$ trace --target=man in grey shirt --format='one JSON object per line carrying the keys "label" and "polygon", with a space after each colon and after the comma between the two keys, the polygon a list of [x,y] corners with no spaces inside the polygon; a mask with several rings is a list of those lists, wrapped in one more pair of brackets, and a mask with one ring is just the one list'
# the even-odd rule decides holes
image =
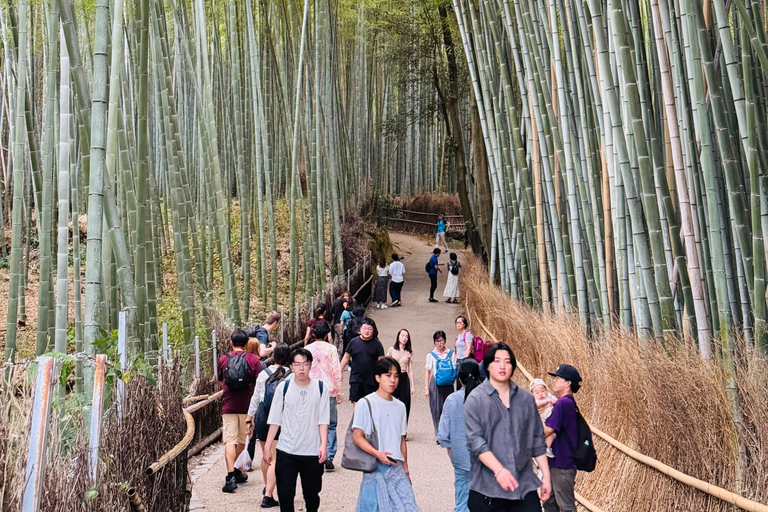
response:
{"label": "man in grey shirt", "polygon": [[[469,394],[464,405],[464,414],[468,444],[471,454],[470,490],[468,505],[471,512],[541,512],[541,504],[536,490],[541,486],[541,501],[547,501],[551,492],[550,476],[542,425],[533,397],[530,392],[517,386],[511,379],[516,366],[516,359],[511,349],[506,344],[496,343],[484,352],[483,363],[489,378]],[[542,481],[533,473],[531,458],[535,458],[542,472]]]}

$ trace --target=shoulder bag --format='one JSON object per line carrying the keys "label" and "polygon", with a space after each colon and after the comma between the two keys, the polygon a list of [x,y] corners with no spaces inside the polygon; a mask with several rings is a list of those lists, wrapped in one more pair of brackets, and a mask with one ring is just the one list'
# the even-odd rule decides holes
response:
{"label": "shoulder bag", "polygon": [[[354,442],[354,427],[353,429],[354,417],[347,430],[344,445],[344,449],[341,464],[342,468],[369,473],[375,471],[378,467],[379,461],[373,456],[359,448]],[[365,436],[365,438],[374,448],[378,450],[378,437],[376,428],[372,413],[372,408],[369,400],[365,398],[361,399],[367,404],[371,418],[372,429],[371,434]]]}

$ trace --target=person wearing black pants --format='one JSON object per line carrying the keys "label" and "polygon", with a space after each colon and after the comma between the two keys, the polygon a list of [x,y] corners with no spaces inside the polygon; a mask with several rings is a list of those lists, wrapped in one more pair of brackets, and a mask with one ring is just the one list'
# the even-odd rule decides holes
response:
{"label": "person wearing black pants", "polygon": [[442,251],[438,248],[435,248],[427,266],[427,271],[429,275],[430,281],[430,293],[429,302],[438,302],[434,297],[434,293],[437,288],[437,273],[442,271],[440,268],[440,263],[438,262],[438,258]]}
{"label": "person wearing black pants", "polygon": [[322,488],[322,479],[325,467],[318,460],[318,456],[303,456],[291,454],[278,449],[277,452],[275,469],[277,485],[280,498],[280,512],[294,512],[294,498],[296,493],[297,477],[300,477],[307,512],[318,512],[320,501],[319,494]]}
{"label": "person wearing black pants", "polygon": [[316,380],[309,377],[313,359],[312,353],[304,348],[297,348],[291,354],[290,367],[295,379],[285,381],[276,387],[267,422],[270,426],[262,457],[268,465],[272,460],[272,447],[279,428],[280,436],[276,448],[275,474],[281,512],[294,512],[294,502],[297,478],[301,477],[304,498],[307,512],[318,512],[324,465],[327,458],[327,443],[330,418],[330,389],[320,380]]}

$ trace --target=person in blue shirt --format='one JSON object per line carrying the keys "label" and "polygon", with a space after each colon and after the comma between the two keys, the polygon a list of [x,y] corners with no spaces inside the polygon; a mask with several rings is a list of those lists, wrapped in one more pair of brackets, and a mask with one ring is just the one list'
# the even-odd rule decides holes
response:
{"label": "person in blue shirt", "polygon": [[466,430],[464,418],[464,402],[469,393],[482,382],[480,376],[480,367],[474,359],[464,359],[459,366],[458,373],[458,378],[463,388],[449,395],[444,404],[438,431],[438,442],[442,448],[447,448],[449,456],[454,467],[455,479],[455,505],[454,512],[468,512],[469,483],[471,466],[470,453],[467,443]]}
{"label": "person in blue shirt", "polygon": [[431,257],[428,264],[428,272],[430,280],[430,293],[429,302],[438,302],[438,300],[434,298],[434,293],[437,288],[437,273],[442,271],[439,267],[442,265],[438,262],[438,258],[442,251],[438,248],[435,248]]}
{"label": "person in blue shirt", "polygon": [[437,226],[436,243],[435,247],[439,247],[441,241],[446,250],[448,250],[448,248],[445,236],[446,229],[450,224],[445,222],[443,214],[438,214]]}

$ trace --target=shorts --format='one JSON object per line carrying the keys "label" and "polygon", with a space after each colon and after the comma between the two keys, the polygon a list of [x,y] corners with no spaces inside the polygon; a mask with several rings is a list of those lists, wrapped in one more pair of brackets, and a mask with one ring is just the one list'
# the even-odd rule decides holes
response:
{"label": "shorts", "polygon": [[350,393],[349,398],[350,402],[354,403],[358,401],[368,395],[374,392],[378,389],[378,385],[372,385],[368,383],[362,382],[357,382],[353,383],[350,383]]}
{"label": "shorts", "polygon": [[223,421],[222,436],[222,440],[225,445],[234,444],[245,444],[247,435],[247,426],[246,422],[247,418],[247,414],[223,414],[222,417]]}

